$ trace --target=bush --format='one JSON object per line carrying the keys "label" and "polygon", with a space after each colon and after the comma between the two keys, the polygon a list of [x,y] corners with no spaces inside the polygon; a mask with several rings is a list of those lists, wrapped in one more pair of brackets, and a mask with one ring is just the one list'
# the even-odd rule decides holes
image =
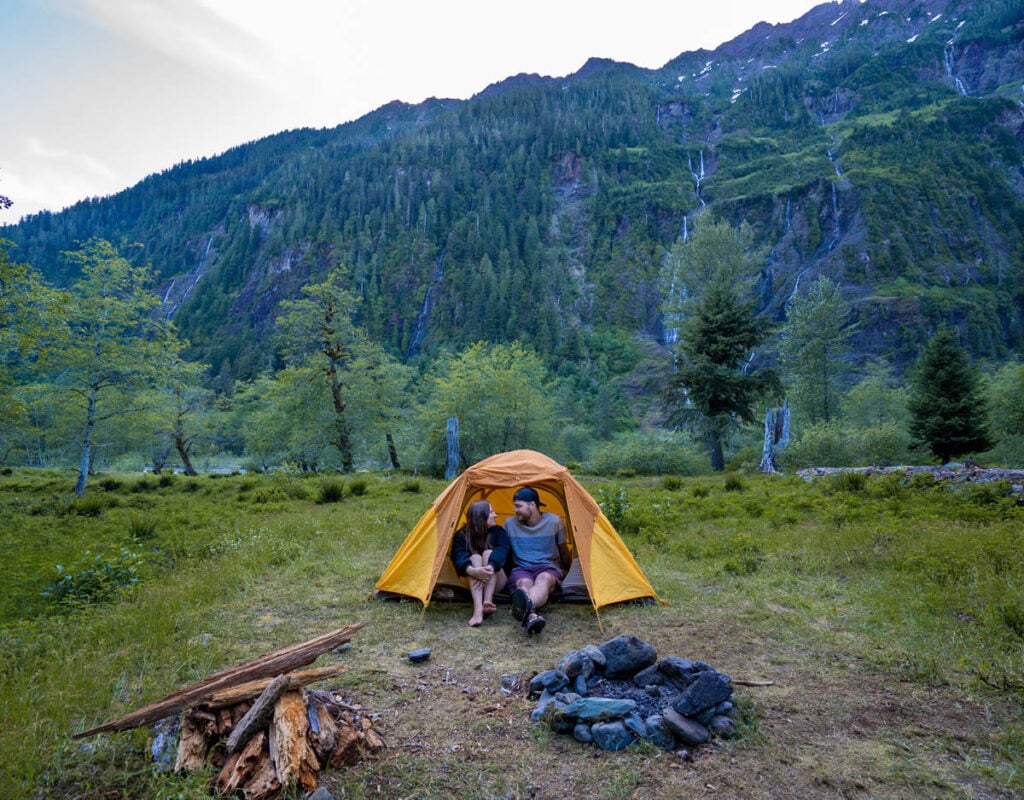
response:
{"label": "bush", "polygon": [[743,492],[746,488],[745,483],[739,475],[735,474],[730,474],[725,478],[724,485],[725,492]]}
{"label": "bush", "polygon": [[405,481],[401,489],[402,492],[413,493],[419,493],[421,490],[421,485],[419,479],[415,478],[410,478]]}
{"label": "bush", "polygon": [[909,434],[897,422],[880,422],[869,428],[851,427],[841,422],[833,421],[814,424],[803,430],[779,457],[785,468],[865,466],[890,466],[911,461]]}
{"label": "bush", "polygon": [[163,488],[169,487],[173,485],[175,481],[175,475],[172,473],[164,473],[159,476],[158,481],[158,485]]}
{"label": "bush", "polygon": [[105,491],[110,492],[118,491],[123,485],[121,481],[115,478],[107,477],[99,481],[98,486]]}
{"label": "bush", "polygon": [[339,480],[326,480],[321,483],[317,499],[317,504],[323,504],[334,503],[342,501],[344,497],[344,484]]}
{"label": "bush", "polygon": [[705,467],[708,457],[683,435],[667,432],[632,432],[619,435],[595,449],[590,461],[589,471],[598,475],[617,475],[627,473],[631,475],[660,475],[671,474],[689,476],[699,474]]}
{"label": "bush", "polygon": [[597,491],[599,505],[614,527],[621,528],[624,522],[625,516],[630,506],[628,493],[623,487],[615,491],[601,487]]}
{"label": "bush", "polygon": [[80,516],[91,517],[98,517],[108,506],[108,501],[104,497],[96,495],[87,495],[74,498],[69,508],[69,511]]}
{"label": "bush", "polygon": [[110,600],[123,589],[135,585],[139,579],[139,569],[143,563],[141,557],[123,548],[114,556],[93,555],[87,551],[82,560],[70,570],[56,564],[57,577],[40,595],[59,606],[72,607]]}
{"label": "bush", "polygon": [[368,483],[365,479],[355,479],[349,482],[348,489],[349,493],[353,496],[363,496],[367,493]]}
{"label": "bush", "polygon": [[677,491],[682,488],[683,480],[679,476],[673,475],[667,475],[661,478],[661,487],[669,491]]}
{"label": "bush", "polygon": [[129,519],[128,525],[130,538],[134,541],[140,542],[154,538],[156,534],[157,524],[155,519],[142,515],[132,515]]}

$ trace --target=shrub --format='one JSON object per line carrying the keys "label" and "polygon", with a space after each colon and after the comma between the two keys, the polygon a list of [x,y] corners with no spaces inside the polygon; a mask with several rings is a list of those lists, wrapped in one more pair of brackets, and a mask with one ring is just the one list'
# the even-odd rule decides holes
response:
{"label": "shrub", "polygon": [[731,538],[729,543],[730,555],[726,560],[724,566],[725,571],[734,574],[750,575],[759,570],[763,557],[763,550],[760,544],[749,534],[737,534]]}
{"label": "shrub", "polygon": [[1014,599],[998,604],[996,608],[997,615],[1007,629],[1020,639],[1024,640],[1024,604]]}
{"label": "shrub", "polygon": [[692,487],[691,493],[694,498],[705,498],[709,496],[710,492],[710,487],[704,484],[697,484]]}
{"label": "shrub", "polygon": [[129,535],[132,540],[140,542],[154,538],[156,534],[157,524],[155,519],[142,515],[132,515],[129,519],[128,523]]}
{"label": "shrub", "polygon": [[57,576],[49,586],[41,592],[42,596],[51,602],[66,607],[73,607],[112,599],[121,590],[136,584],[139,579],[139,569],[143,563],[140,556],[124,548],[113,556],[93,555],[87,551],[81,561],[70,569],[66,569],[61,564],[56,565]]}
{"label": "shrub", "polygon": [[419,479],[415,478],[409,478],[404,483],[401,489],[402,492],[413,493],[419,493],[421,490],[421,485]]}
{"label": "shrub", "polygon": [[590,461],[589,470],[598,475],[618,475],[620,471],[631,470],[633,475],[654,475],[675,474],[689,476],[699,474],[703,469],[707,459],[702,451],[698,451],[691,441],[681,434],[662,432],[633,432],[619,435],[595,449]]}
{"label": "shrub", "polygon": [[131,491],[136,492],[148,492],[152,491],[156,488],[157,483],[145,476],[141,478],[132,486]]}
{"label": "shrub", "polygon": [[317,501],[318,504],[323,504],[334,503],[342,501],[344,497],[344,484],[339,480],[329,479],[322,482],[320,486]]}
{"label": "shrub", "polygon": [[70,505],[69,511],[80,516],[91,517],[97,517],[107,508],[108,502],[104,497],[96,495],[88,495],[75,498]]}
{"label": "shrub", "polygon": [[348,489],[349,493],[353,496],[363,496],[367,493],[368,484],[365,479],[355,479],[349,482]]}
{"label": "shrub", "polygon": [[114,492],[120,489],[123,485],[121,481],[112,477],[106,477],[99,481],[98,486],[105,491],[110,492]]}
{"label": "shrub", "polygon": [[867,484],[867,477],[863,472],[845,471],[841,471],[830,476],[828,482],[828,487],[834,491],[855,492],[861,492],[865,491]]}
{"label": "shrub", "polygon": [[739,475],[735,474],[729,474],[725,479],[723,486],[726,492],[740,492],[746,489],[745,483]]}
{"label": "shrub", "polygon": [[613,491],[602,487],[597,490],[599,506],[612,524],[617,528],[621,528],[624,522],[625,516],[630,506],[628,492],[623,488]]}
{"label": "shrub", "polygon": [[173,485],[175,481],[175,475],[172,473],[165,473],[160,475],[157,482],[160,487],[165,488],[169,487]]}
{"label": "shrub", "polygon": [[677,491],[682,488],[683,480],[679,476],[673,475],[667,475],[661,478],[661,487],[669,491]]}

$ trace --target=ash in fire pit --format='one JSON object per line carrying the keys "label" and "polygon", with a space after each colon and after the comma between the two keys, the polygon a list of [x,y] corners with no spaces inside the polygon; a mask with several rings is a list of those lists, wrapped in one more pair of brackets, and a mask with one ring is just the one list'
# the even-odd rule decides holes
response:
{"label": "ash in fire pit", "polygon": [[565,655],[556,668],[539,673],[529,683],[530,696],[540,696],[531,719],[546,722],[555,732],[571,734],[579,741],[594,744],[603,750],[621,750],[638,741],[646,741],[665,750],[703,745],[713,736],[730,738],[736,735],[735,708],[731,679],[700,661],[674,657],[658,659],[654,646],[634,636],[618,636],[599,646],[591,645]]}

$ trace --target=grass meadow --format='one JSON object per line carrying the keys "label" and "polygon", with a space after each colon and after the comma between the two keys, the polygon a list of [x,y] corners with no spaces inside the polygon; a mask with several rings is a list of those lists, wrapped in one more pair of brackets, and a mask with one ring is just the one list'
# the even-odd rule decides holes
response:
{"label": "grass meadow", "polygon": [[[664,603],[603,608],[553,605],[543,635],[528,640],[504,609],[476,630],[467,627],[468,608],[455,604],[387,603],[370,599],[374,583],[409,530],[445,485],[442,481],[377,474],[352,477],[102,475],[93,479],[84,498],[72,499],[72,473],[6,469],[0,477],[0,555],[5,590],[0,598],[0,798],[206,798],[210,774],[175,775],[154,766],[149,728],[73,741],[70,735],[122,715],[226,667],[345,625],[366,621],[347,650],[322,656],[316,665],[344,661],[350,669],[328,686],[372,712],[389,747],[379,759],[321,776],[335,798],[663,798],[998,798],[1024,795],[1024,508],[1005,484],[950,485],[923,477],[838,475],[815,480],[736,473],[700,478],[577,477],[606,509]],[[699,658],[739,681],[772,683],[736,686],[743,715],[740,738],[704,746],[687,757],[642,746],[605,754],[529,722],[532,704],[518,687],[569,651],[625,633],[640,635],[665,655]],[[430,661],[412,665],[404,654],[420,646],[433,648]]]}

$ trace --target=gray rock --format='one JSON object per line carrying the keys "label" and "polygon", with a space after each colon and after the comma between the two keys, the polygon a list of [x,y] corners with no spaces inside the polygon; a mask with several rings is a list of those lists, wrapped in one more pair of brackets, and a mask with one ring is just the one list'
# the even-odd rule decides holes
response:
{"label": "gray rock", "polygon": [[665,683],[665,678],[664,674],[660,672],[657,665],[652,665],[636,673],[633,677],[633,681],[636,686],[640,688],[646,688],[653,685],[661,685]]}
{"label": "gray rock", "polygon": [[715,706],[714,710],[716,716],[732,716],[735,709],[733,702],[727,700]]}
{"label": "gray rock", "polygon": [[606,661],[604,673],[606,677],[611,679],[632,678],[634,675],[657,661],[657,654],[655,649],[652,645],[637,637],[629,635],[621,635],[610,640],[600,646]]}
{"label": "gray rock", "polygon": [[738,734],[738,729],[734,720],[727,716],[720,715],[712,717],[708,727],[711,733],[722,738],[728,739],[735,738]]}
{"label": "gray rock", "polygon": [[710,738],[710,733],[707,728],[699,723],[680,714],[670,707],[664,711],[662,716],[665,723],[677,741],[684,745],[695,746],[706,743]]}
{"label": "gray rock", "polygon": [[555,696],[556,700],[564,705],[568,705],[582,698],[582,695],[574,692],[558,692]]}
{"label": "gray rock", "polygon": [[623,750],[630,746],[635,741],[635,737],[625,726],[622,721],[614,721],[593,724],[590,729],[594,744],[604,751],[614,751]]}
{"label": "gray rock", "polygon": [[422,648],[407,652],[407,658],[414,663],[419,663],[428,659],[432,652],[430,648]]}
{"label": "gray rock", "polygon": [[571,680],[581,675],[586,679],[590,677],[594,672],[594,665],[592,661],[580,651],[575,650],[565,655],[556,667]]}
{"label": "gray rock", "polygon": [[733,694],[729,677],[710,670],[700,673],[694,681],[682,691],[681,695],[673,704],[673,709],[683,716],[695,716],[725,700]]}
{"label": "gray rock", "polygon": [[663,750],[672,750],[675,746],[675,740],[674,736],[661,715],[655,714],[648,717],[645,722],[647,730],[647,741],[651,744]]}
{"label": "gray rock", "polygon": [[573,687],[576,693],[585,696],[588,692],[588,688],[587,679],[581,674],[574,679]]}
{"label": "gray rock", "polygon": [[[558,702],[556,696],[545,689],[541,694],[537,704],[531,714],[531,719],[536,722],[541,720],[547,708],[553,704]],[[567,705],[563,703],[562,706]]]}
{"label": "gray rock", "polygon": [[606,660],[603,651],[598,647],[591,644],[584,647],[581,652],[591,661],[594,666],[596,671],[603,671],[606,664]]}
{"label": "gray rock", "polygon": [[645,721],[634,711],[626,715],[622,720],[625,727],[639,738],[648,738],[648,731]]}
{"label": "gray rock", "polygon": [[530,680],[529,685],[529,695],[538,694],[544,690],[556,693],[568,686],[569,680],[567,676],[559,670],[552,669],[539,673]]}
{"label": "gray rock", "polygon": [[573,729],[573,737],[578,741],[582,743],[593,743],[593,736],[591,732],[591,726],[586,723],[578,723]]}
{"label": "gray rock", "polygon": [[579,722],[593,722],[613,720],[624,716],[634,710],[636,706],[636,701],[628,699],[618,699],[598,697],[584,697],[565,707],[560,710],[561,715]]}
{"label": "gray rock", "polygon": [[315,791],[308,796],[305,800],[334,800],[333,797],[327,789],[323,787],[318,787]]}
{"label": "gray rock", "polygon": [[673,656],[669,656],[658,662],[658,669],[665,677],[668,682],[680,689],[686,688],[696,677],[701,672],[710,670],[710,667],[702,662]]}

